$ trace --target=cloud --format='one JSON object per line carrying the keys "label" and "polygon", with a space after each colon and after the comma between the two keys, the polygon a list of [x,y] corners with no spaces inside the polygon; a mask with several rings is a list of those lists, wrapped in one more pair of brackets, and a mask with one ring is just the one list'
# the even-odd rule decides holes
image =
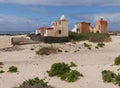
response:
{"label": "cloud", "polygon": [[120,17],[119,19],[120,13],[119,12],[117,13],[92,13],[88,14],[90,13],[81,14],[77,14],[73,16],[74,19],[79,20],[79,19],[84,20],[91,21],[91,19],[93,23],[94,22],[101,18],[105,18],[103,19],[108,20],[109,23],[116,23],[120,22]]}
{"label": "cloud", "polygon": [[[42,25],[43,25],[45,24],[39,20],[35,20],[23,17],[11,16],[0,14],[0,30],[3,31],[10,31],[14,30],[19,31],[29,31],[34,30],[38,27]],[[39,24],[39,23],[43,23],[43,24]]]}
{"label": "cloud", "polygon": [[0,0],[0,3],[10,3],[15,4],[30,5],[45,5],[60,6],[77,6],[75,5],[82,6],[120,6],[120,0],[70,0],[72,1],[68,0]]}
{"label": "cloud", "polygon": [[98,19],[103,18],[108,21],[109,25],[109,29],[111,29],[120,30],[119,27],[120,29],[120,24],[119,26],[120,21],[120,17],[118,16],[120,16],[120,12],[116,13],[118,12],[114,13],[92,13],[80,14],[76,14],[72,16],[72,18],[79,22],[80,21],[85,21],[90,22],[95,25],[95,23]]}

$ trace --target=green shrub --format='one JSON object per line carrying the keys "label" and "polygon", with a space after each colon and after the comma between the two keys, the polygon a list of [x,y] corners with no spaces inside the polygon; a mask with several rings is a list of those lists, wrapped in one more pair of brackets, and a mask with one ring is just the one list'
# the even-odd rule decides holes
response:
{"label": "green shrub", "polygon": [[37,51],[36,50],[36,54],[41,55],[49,55],[53,53],[57,53],[57,49],[53,47],[44,47],[42,48]]}
{"label": "green shrub", "polygon": [[54,75],[61,76],[63,74],[64,74],[70,71],[70,69],[69,65],[64,63],[64,62],[60,63],[56,63],[52,65],[50,71],[48,71],[48,75],[51,76],[56,76]]}
{"label": "green shrub", "polygon": [[4,73],[4,71],[2,70],[0,70],[0,73]]}
{"label": "green shrub", "polygon": [[100,43],[98,43],[97,46],[102,48],[103,47],[106,45],[102,42]]}
{"label": "green shrub", "polygon": [[105,70],[103,71],[102,72],[102,78],[104,81],[105,82],[111,82],[115,81],[116,74],[109,70]]}
{"label": "green shrub", "polygon": [[118,74],[115,78],[115,84],[118,84],[120,87],[120,74]]}
{"label": "green shrub", "polygon": [[31,50],[34,50],[34,48],[31,48]]}
{"label": "green shrub", "polygon": [[69,32],[69,36],[70,40],[79,41],[88,40],[89,38],[89,33],[78,33],[80,34],[73,32]]}
{"label": "green shrub", "polygon": [[107,70],[103,70],[105,71],[102,71],[102,77],[104,81],[105,82],[109,82],[107,83],[111,82],[118,85],[119,87],[120,85],[120,74],[116,74],[111,71]]}
{"label": "green shrub", "polygon": [[111,41],[110,35],[109,34],[101,33],[81,33],[69,32],[69,36],[70,40],[78,41],[89,40],[91,42],[107,42]]}
{"label": "green shrub", "polygon": [[64,80],[68,82],[75,82],[78,78],[80,76],[84,76],[82,74],[75,70],[72,71],[67,73],[66,73],[61,76],[61,79]]}
{"label": "green shrub", "polygon": [[18,72],[18,68],[14,66],[10,66],[8,72]]}
{"label": "green shrub", "polygon": [[119,56],[115,58],[114,63],[116,65],[120,65],[120,56]]}
{"label": "green shrub", "polygon": [[91,47],[88,47],[89,50],[91,50]]}
{"label": "green shrub", "polygon": [[91,36],[89,37],[89,41],[92,42],[107,42],[111,41],[110,35],[105,33],[95,33],[91,34]]}
{"label": "green shrub", "polygon": [[43,81],[45,80],[39,79],[37,76],[36,78],[27,80],[22,83],[18,88],[50,88],[52,87],[48,86],[48,83],[46,82]]}
{"label": "green shrub", "polygon": [[84,47],[90,47],[90,45],[86,43],[84,43]]}
{"label": "green shrub", "polygon": [[97,46],[94,48],[99,49],[99,47]]}
{"label": "green shrub", "polygon": [[63,80],[70,82],[75,82],[78,78],[80,76],[84,76],[82,74],[75,70],[71,70],[70,67],[76,67],[77,65],[73,62],[72,61],[70,65],[66,64],[63,62],[61,63],[56,63],[52,65],[50,70],[48,71],[47,71],[49,76],[58,76],[59,77]]}
{"label": "green shrub", "polygon": [[77,67],[77,66],[74,62],[70,62],[70,67]]}

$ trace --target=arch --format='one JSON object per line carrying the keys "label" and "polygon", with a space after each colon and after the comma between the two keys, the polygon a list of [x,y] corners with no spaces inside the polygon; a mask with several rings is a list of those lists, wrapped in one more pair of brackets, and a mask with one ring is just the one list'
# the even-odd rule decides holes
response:
{"label": "arch", "polygon": [[96,33],[101,33],[98,31],[96,31]]}

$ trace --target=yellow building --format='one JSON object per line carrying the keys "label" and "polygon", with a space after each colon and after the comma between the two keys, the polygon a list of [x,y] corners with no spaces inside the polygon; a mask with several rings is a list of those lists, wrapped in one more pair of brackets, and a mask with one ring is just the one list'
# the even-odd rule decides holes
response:
{"label": "yellow building", "polygon": [[52,26],[48,28],[43,27],[36,30],[36,34],[40,33],[42,35],[40,36],[45,36],[58,37],[68,37],[68,22],[64,15],[62,15],[60,19],[61,20],[58,20],[52,23],[54,24],[50,25]]}

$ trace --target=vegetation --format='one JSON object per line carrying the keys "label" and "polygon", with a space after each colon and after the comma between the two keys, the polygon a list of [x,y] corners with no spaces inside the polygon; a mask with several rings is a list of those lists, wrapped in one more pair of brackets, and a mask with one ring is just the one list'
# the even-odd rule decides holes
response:
{"label": "vegetation", "polygon": [[102,70],[102,78],[104,82],[106,82],[111,83],[111,82],[118,85],[119,87],[120,85],[120,74],[116,74],[113,72],[108,70],[104,70],[103,72]]}
{"label": "vegetation", "polygon": [[99,47],[97,46],[94,48],[99,49]]}
{"label": "vegetation", "polygon": [[91,49],[91,45],[87,44],[88,43],[84,43],[84,47],[87,47],[90,51]]}
{"label": "vegetation", "polygon": [[70,67],[77,67],[77,66],[74,62],[70,62]]}
{"label": "vegetation", "polygon": [[116,74],[109,70],[106,70],[102,71],[102,78],[104,82],[113,82],[115,80]]}
{"label": "vegetation", "polygon": [[62,75],[61,78],[61,79],[66,81],[69,82],[75,82],[78,78],[80,76],[84,76],[78,72],[79,71],[73,70],[69,72]]}
{"label": "vegetation", "polygon": [[18,88],[53,88],[47,85],[49,84],[46,82],[45,83],[43,79],[39,79],[37,76],[36,78],[27,80],[22,83]]}
{"label": "vegetation", "polygon": [[70,40],[78,41],[89,40],[91,42],[107,42],[111,41],[110,35],[109,34],[101,33],[78,33],[80,34],[73,32],[69,32],[69,36]]}
{"label": "vegetation", "polygon": [[97,46],[102,48],[106,45],[102,42],[101,42],[97,44]]}
{"label": "vegetation", "polygon": [[18,72],[18,68],[14,66],[10,66],[8,72]]}
{"label": "vegetation", "polygon": [[31,48],[31,50],[34,50],[34,48]]}
{"label": "vegetation", "polygon": [[4,73],[4,71],[2,70],[0,70],[0,73]]}
{"label": "vegetation", "polygon": [[57,76],[61,78],[63,80],[70,82],[75,82],[78,78],[80,76],[84,76],[82,74],[75,70],[71,70],[71,67],[76,67],[77,65],[73,62],[72,61],[70,65],[66,64],[63,62],[61,63],[56,63],[52,65],[50,70],[48,71],[47,71],[49,76],[52,77],[53,76]]}
{"label": "vegetation", "polygon": [[115,58],[114,63],[116,65],[120,65],[120,56],[119,56]]}
{"label": "vegetation", "polygon": [[90,45],[86,43],[84,43],[84,47],[90,47]]}
{"label": "vegetation", "polygon": [[70,66],[69,65],[64,63],[64,62],[60,63],[56,63],[52,65],[50,71],[48,71],[48,75],[51,76],[56,76],[54,75],[60,76],[64,74],[69,72],[70,70]]}
{"label": "vegetation", "polygon": [[53,53],[57,53],[57,49],[53,47],[44,47],[42,48],[37,51],[36,50],[36,54],[41,55],[49,55]]}

